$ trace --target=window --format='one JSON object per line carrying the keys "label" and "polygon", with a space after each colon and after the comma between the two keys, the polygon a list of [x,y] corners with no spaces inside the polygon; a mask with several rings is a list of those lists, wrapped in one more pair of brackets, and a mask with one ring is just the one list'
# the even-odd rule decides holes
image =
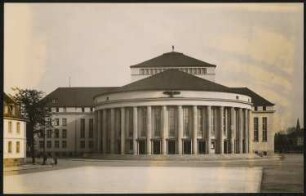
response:
{"label": "window", "polygon": [[39,148],[44,148],[44,141],[39,141]]}
{"label": "window", "polygon": [[12,153],[12,142],[10,140],[8,143],[8,153]]}
{"label": "window", "polygon": [[52,136],[52,130],[47,130],[47,138],[51,138]]}
{"label": "window", "polygon": [[191,135],[192,123],[192,112],[191,107],[183,107],[183,132],[184,136],[188,136],[187,137]]}
{"label": "window", "polygon": [[62,126],[67,126],[67,119],[66,118],[62,118]]}
{"label": "window", "polygon": [[17,134],[20,134],[20,122],[17,122]]}
{"label": "window", "polygon": [[67,131],[68,130],[64,129],[62,131],[62,138],[67,138]]}
{"label": "window", "polygon": [[254,120],[254,141],[257,142],[258,142],[258,136],[259,138],[258,133],[258,117],[255,117]]}
{"label": "window", "polygon": [[140,74],[143,75],[144,75],[144,69],[140,69]]}
{"label": "window", "polygon": [[55,148],[59,148],[59,141],[55,141]]}
{"label": "window", "polygon": [[62,148],[67,148],[67,141],[62,141]]}
{"label": "window", "polygon": [[59,118],[55,118],[55,126],[59,126]]}
{"label": "window", "polygon": [[52,144],[51,141],[47,141],[47,148],[52,148]]}
{"label": "window", "polygon": [[204,130],[203,121],[204,123],[204,113],[203,108],[197,108],[197,119],[198,117],[197,122],[199,123],[197,123],[198,125],[197,132],[199,136],[203,136]]}
{"label": "window", "polygon": [[85,108],[84,107],[81,108],[83,113],[84,111],[85,113]]}
{"label": "window", "polygon": [[93,107],[90,107],[90,111],[93,112]]}
{"label": "window", "polygon": [[81,138],[85,138],[85,119],[81,119],[80,132],[80,136]]}
{"label": "window", "polygon": [[93,147],[93,141],[89,141],[89,148],[92,149]]}
{"label": "window", "polygon": [[121,138],[121,113],[120,109],[115,109],[115,138]]}
{"label": "window", "polygon": [[59,129],[55,129],[54,132],[54,136],[55,138],[59,138]]}
{"label": "window", "polygon": [[85,148],[85,141],[81,141],[80,144],[80,148],[83,149]]}
{"label": "window", "polygon": [[256,112],[258,110],[257,106],[255,106],[254,109]]}
{"label": "window", "polygon": [[59,108],[57,106],[56,108],[56,112],[59,112]]}
{"label": "window", "polygon": [[263,111],[266,111],[266,106],[263,106]]}
{"label": "window", "polygon": [[263,122],[262,127],[263,131],[262,140],[263,142],[267,142],[267,117],[263,117],[262,120],[263,120],[262,124]]}
{"label": "window", "polygon": [[177,117],[177,109],[173,107],[168,107],[168,120],[169,132],[169,136],[174,137],[175,137],[177,128],[177,122],[178,124]]}
{"label": "window", "polygon": [[133,113],[132,108],[126,108],[125,112],[126,112],[125,116],[126,120],[125,118],[126,128],[127,128],[126,132],[128,135],[128,137],[132,137],[133,135]]}
{"label": "window", "polygon": [[138,109],[138,132],[140,136],[144,137],[146,136],[147,118],[147,109],[145,107],[141,107],[139,108]]}
{"label": "window", "polygon": [[8,132],[11,133],[12,133],[12,122],[10,120],[8,123]]}
{"label": "window", "polygon": [[161,107],[152,107],[152,130],[154,134],[154,136],[160,136],[161,130]]}
{"label": "window", "polygon": [[16,153],[20,153],[20,142],[18,140],[16,143]]}
{"label": "window", "polygon": [[89,138],[93,138],[93,119],[89,119]]}

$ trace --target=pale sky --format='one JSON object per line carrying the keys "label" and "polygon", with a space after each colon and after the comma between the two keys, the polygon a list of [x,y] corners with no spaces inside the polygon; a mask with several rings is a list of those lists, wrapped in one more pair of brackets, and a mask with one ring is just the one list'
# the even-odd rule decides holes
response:
{"label": "pale sky", "polygon": [[175,45],[175,50],[198,59],[217,65],[216,74],[216,82],[230,87],[247,87],[274,103],[277,111],[274,118],[277,130],[296,125],[297,117],[304,127],[303,116],[303,71],[303,3],[255,4],[210,4],[206,3],[198,4],[147,4],[84,4],[64,4],[32,3],[26,4],[6,3],[4,9],[4,25],[5,29],[4,46],[4,91],[11,94],[11,87],[32,88],[49,93],[59,87],[67,87],[70,76],[72,86],[121,86],[130,82],[130,71],[129,66],[155,57],[171,50],[171,46]]}

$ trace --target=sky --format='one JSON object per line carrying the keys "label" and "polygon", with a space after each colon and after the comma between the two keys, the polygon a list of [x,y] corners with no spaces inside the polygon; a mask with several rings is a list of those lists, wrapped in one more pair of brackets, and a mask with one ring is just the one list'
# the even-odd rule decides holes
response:
{"label": "sky", "polygon": [[296,125],[297,118],[304,128],[303,115],[304,102],[303,97],[303,83],[304,73],[303,44],[304,40],[303,33],[303,3],[265,3],[213,4],[209,3],[153,4],[118,4],[94,4],[34,3],[28,4],[4,3],[4,92],[12,93],[11,87],[28,88],[42,90],[47,94],[59,87],[69,87],[69,78],[72,87],[121,86],[131,82],[129,66],[152,58],[171,51],[173,44],[176,51],[212,64],[216,64],[216,82],[229,87],[247,87],[274,103],[276,111],[274,118],[276,132]]}

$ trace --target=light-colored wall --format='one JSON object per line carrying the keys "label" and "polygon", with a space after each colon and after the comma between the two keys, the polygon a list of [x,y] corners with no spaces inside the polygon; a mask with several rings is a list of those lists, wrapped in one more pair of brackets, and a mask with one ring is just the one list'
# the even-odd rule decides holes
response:
{"label": "light-colored wall", "polygon": [[[3,121],[3,127],[4,135],[3,133],[4,138],[3,143],[3,149],[4,159],[11,158],[11,159],[20,158],[25,158],[26,156],[26,122],[24,121],[13,119],[5,118]],[[20,149],[19,153],[16,153],[16,142],[19,141],[20,143]],[[11,140],[12,144],[12,151],[10,154],[8,151],[8,144]],[[12,131],[10,134],[9,131],[8,126],[9,122],[12,122]],[[17,122],[21,123],[20,124],[20,133],[17,133]]]}
{"label": "light-colored wall", "polygon": [[[193,75],[207,80],[214,81],[215,81],[215,67],[201,67],[204,68],[208,71],[207,72],[206,74],[200,74],[202,75],[196,74],[191,74]],[[140,73],[140,69],[146,69],[144,68],[131,68],[131,82],[134,82],[148,77],[153,75],[155,74],[148,75],[144,75]],[[182,67],[170,67],[172,68],[166,67],[159,67],[153,68],[155,67],[151,67],[147,69],[179,69]],[[183,67],[186,68],[202,68],[200,67]]]}
{"label": "light-colored wall", "polygon": [[95,98],[95,102],[96,106],[95,110],[104,109],[102,108],[121,107],[142,106],[153,105],[202,105],[219,106],[238,107],[242,108],[251,109],[251,98],[248,96],[238,94],[230,93],[213,92],[191,91],[180,91],[181,95],[175,95],[172,99],[167,95],[163,94],[164,91],[137,91],[132,92],[128,92],[116,93],[104,95],[99,96]]}
{"label": "light-colored wall", "polygon": [[[94,148],[90,149],[89,146],[89,141],[94,141],[95,135],[91,138],[89,138],[89,119],[93,119],[93,133],[95,134],[95,127],[94,112],[88,112],[90,108],[83,113],[81,108],[67,108],[67,112],[60,112],[56,113],[56,112],[52,113],[52,120],[58,118],[61,125],[52,127],[53,134],[51,138],[47,138],[47,130],[45,135],[46,139],[45,145],[46,152],[64,152],[69,153],[89,152],[94,150]],[[85,120],[85,138],[80,139],[81,121],[83,117]],[[59,138],[54,138],[54,130],[58,128],[60,133]],[[63,128],[67,130],[67,138],[62,138],[62,132]],[[38,150],[42,152],[44,148],[39,148],[39,141],[43,141],[43,138],[39,138],[37,144]],[[85,141],[85,148],[81,149],[80,144],[81,139]],[[63,117],[67,119],[67,125],[65,126],[62,125],[62,121]],[[52,141],[52,148],[47,148],[47,141]],[[62,141],[67,141],[67,148],[62,148]],[[59,148],[55,148],[55,141],[59,141]]]}
{"label": "light-colored wall", "polygon": [[[264,111],[266,112],[261,111],[255,112],[257,111],[252,111],[251,113],[250,126],[250,152],[256,152],[254,151],[261,152],[265,151],[268,153],[273,153],[274,151],[274,139],[275,131],[273,125],[273,117],[274,111],[273,107],[270,107],[270,110]],[[254,118],[258,116],[258,129],[259,133],[258,142],[254,142]],[[263,126],[263,117],[267,117],[267,142],[263,142]]]}

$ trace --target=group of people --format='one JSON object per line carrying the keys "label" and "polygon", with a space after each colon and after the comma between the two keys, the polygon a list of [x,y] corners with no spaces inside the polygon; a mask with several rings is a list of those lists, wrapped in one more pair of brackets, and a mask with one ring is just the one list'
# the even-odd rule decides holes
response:
{"label": "group of people", "polygon": [[46,165],[48,158],[54,159],[53,160],[53,164],[56,165],[57,165],[57,161],[58,163],[57,158],[57,157],[55,153],[43,153],[43,161],[42,165]]}

